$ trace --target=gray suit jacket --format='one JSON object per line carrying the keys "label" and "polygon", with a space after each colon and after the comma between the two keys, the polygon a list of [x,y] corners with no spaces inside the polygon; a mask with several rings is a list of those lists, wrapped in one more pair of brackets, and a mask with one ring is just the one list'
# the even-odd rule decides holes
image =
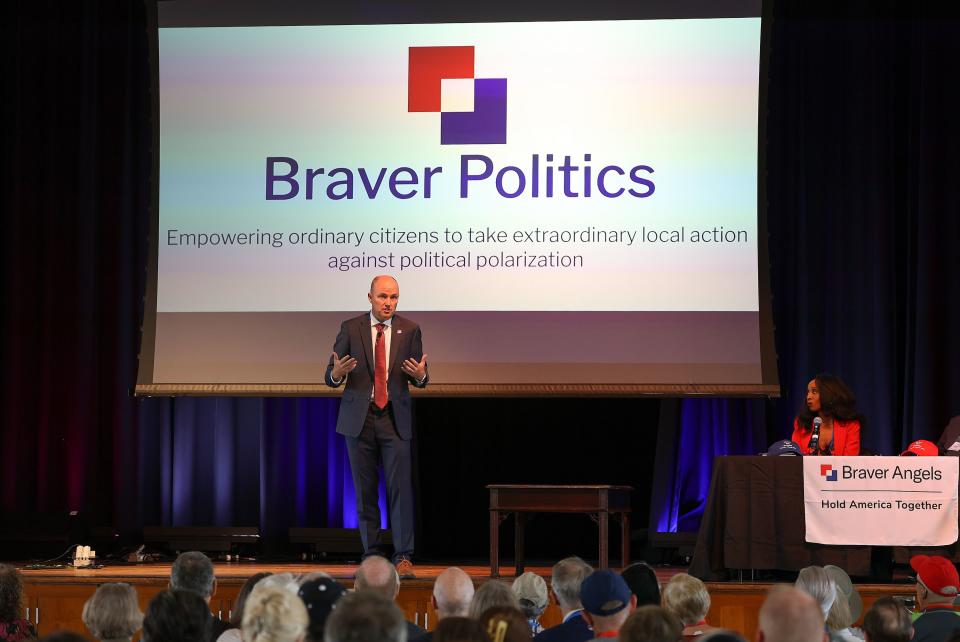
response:
{"label": "gray suit jacket", "polygon": [[[368,312],[343,322],[332,350],[341,357],[349,355],[357,360],[357,366],[347,376],[337,421],[336,432],[354,438],[360,434],[369,408],[374,382],[374,354],[370,326],[370,313]],[[420,384],[403,372],[401,365],[408,358],[421,359],[423,354],[420,326],[410,320],[394,315],[392,322],[390,353],[387,357],[389,375],[387,383],[388,397],[391,403],[396,429],[402,439],[409,440],[412,436],[411,402],[408,386],[426,387],[430,375]],[[332,379],[333,360],[332,355],[325,374],[326,385],[333,387],[339,386]]]}

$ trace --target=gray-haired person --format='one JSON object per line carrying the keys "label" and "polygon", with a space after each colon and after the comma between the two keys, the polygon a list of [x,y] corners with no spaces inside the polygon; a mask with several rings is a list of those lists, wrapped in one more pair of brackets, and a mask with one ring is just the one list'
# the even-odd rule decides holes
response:
{"label": "gray-haired person", "polygon": [[82,620],[92,636],[101,641],[129,641],[142,626],[143,616],[139,606],[137,593],[131,585],[124,583],[107,583],[100,586],[84,605],[82,613]]}
{"label": "gray-haired person", "polygon": [[[209,605],[210,601],[216,590],[216,580],[212,561],[204,553],[197,551],[181,553],[171,567],[170,589],[177,591],[187,591],[197,594]],[[206,636],[207,642],[215,642],[224,631],[230,628],[230,624],[215,615],[208,621],[208,630]]]}
{"label": "gray-haired person", "polygon": [[594,637],[590,626],[583,617],[583,609],[580,599],[580,590],[582,582],[593,573],[593,568],[579,557],[574,556],[558,561],[552,569],[550,594],[560,607],[562,618],[562,623],[547,629],[535,636],[536,642],[586,642]]}

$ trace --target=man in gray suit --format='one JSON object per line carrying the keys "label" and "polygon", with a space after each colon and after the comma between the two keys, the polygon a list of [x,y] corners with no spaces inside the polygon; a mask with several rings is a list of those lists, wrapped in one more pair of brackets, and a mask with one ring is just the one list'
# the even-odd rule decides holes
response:
{"label": "man in gray suit", "polygon": [[426,356],[422,351],[421,331],[417,324],[395,314],[399,296],[398,283],[392,276],[376,276],[372,282],[368,296],[372,311],[342,323],[325,375],[326,385],[337,387],[346,380],[336,427],[337,432],[345,436],[357,500],[358,524],[365,555],[384,554],[380,538],[380,513],[378,505],[378,465],[382,463],[386,482],[390,520],[395,550],[393,559],[401,578],[414,577],[411,559],[414,547],[414,521],[410,440],[412,435],[410,384],[422,388],[428,384]]}

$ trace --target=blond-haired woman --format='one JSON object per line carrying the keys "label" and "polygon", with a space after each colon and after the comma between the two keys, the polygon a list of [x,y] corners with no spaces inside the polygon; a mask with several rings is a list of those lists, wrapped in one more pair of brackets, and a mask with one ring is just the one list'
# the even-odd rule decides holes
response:
{"label": "blond-haired woman", "polygon": [[303,602],[295,593],[260,582],[251,592],[244,607],[242,621],[242,635],[244,642],[303,642],[308,623],[308,615]]}

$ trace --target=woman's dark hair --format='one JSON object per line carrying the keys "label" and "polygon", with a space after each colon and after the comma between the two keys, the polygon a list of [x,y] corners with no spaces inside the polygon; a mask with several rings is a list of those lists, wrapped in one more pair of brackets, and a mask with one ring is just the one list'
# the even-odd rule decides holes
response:
{"label": "woman's dark hair", "polygon": [[5,564],[0,564],[0,622],[11,622],[22,617],[22,597],[23,589],[21,576],[15,567]]}
{"label": "woman's dark hair", "polygon": [[258,582],[266,577],[272,575],[272,573],[266,572],[260,572],[250,577],[243,585],[238,593],[229,621],[230,628],[240,628],[242,623],[243,611],[246,600],[253,589]]}
{"label": "woman's dark hair", "polygon": [[490,638],[484,627],[479,621],[470,618],[453,616],[440,619],[432,634],[432,642],[490,642]]}
{"label": "woman's dark hair", "polygon": [[152,599],[147,608],[142,626],[144,642],[202,642],[206,641],[208,621],[213,617],[204,599],[192,591],[173,590],[160,592]]}
{"label": "woman's dark hair", "polygon": [[[820,397],[821,413],[840,420],[848,420],[859,419],[860,415],[856,408],[856,400],[854,394],[840,378],[829,374],[817,374],[814,378]],[[798,414],[798,422],[803,428],[808,430],[812,429],[812,421],[818,414],[810,410],[804,401]]]}
{"label": "woman's dark hair", "polygon": [[637,562],[630,565],[622,571],[621,575],[633,594],[637,597],[637,607],[648,605],[661,605],[661,595],[658,580],[654,570],[646,562]]}

